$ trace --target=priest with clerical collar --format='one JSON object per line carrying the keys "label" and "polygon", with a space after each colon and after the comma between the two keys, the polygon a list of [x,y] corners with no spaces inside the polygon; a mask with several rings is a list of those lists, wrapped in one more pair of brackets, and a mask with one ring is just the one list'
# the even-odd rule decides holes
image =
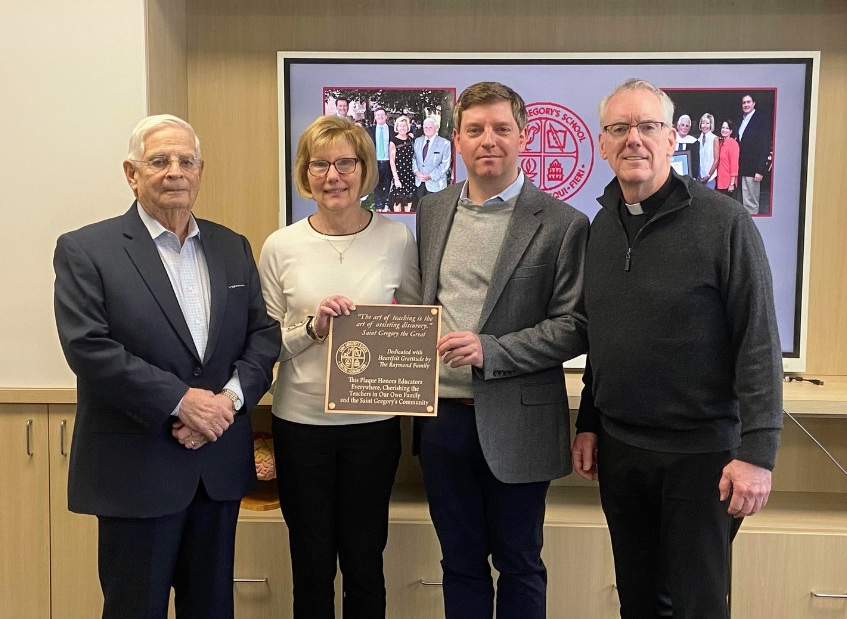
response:
{"label": "priest with clerical collar", "polygon": [[619,86],[600,103],[599,151],[616,175],[598,200],[602,207],[592,223],[585,261],[585,305],[588,322],[589,351],[572,455],[574,470],[587,479],[599,480],[601,501],[610,530],[622,618],[656,617],[671,609],[674,616],[727,617],[729,543],[742,517],[757,513],[767,502],[782,423],[782,364],[769,265],[757,226],[739,203],[671,170],[670,160],[677,143],[670,97],[650,83],[634,79]]}

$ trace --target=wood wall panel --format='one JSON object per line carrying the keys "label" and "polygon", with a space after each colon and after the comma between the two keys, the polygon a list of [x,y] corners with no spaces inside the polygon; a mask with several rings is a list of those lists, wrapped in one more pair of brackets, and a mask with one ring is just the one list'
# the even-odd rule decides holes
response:
{"label": "wood wall panel", "polygon": [[399,2],[384,0],[290,2],[286,0],[187,0],[188,115],[203,140],[207,168],[196,211],[248,235],[257,256],[264,239],[278,226],[278,149],[276,85],[276,52],[280,50],[330,51],[599,52],[821,50],[821,61],[816,158],[807,374],[847,375],[847,312],[841,309],[847,301],[847,203],[847,176],[843,171],[843,146],[847,141],[847,58],[847,5],[841,0],[755,0],[743,3],[727,0],[708,3],[672,0],[638,3],[629,1],[491,0],[443,0]]}
{"label": "wood wall panel", "polygon": [[187,120],[188,114],[188,92],[186,33],[186,0],[148,0],[146,4],[147,51],[148,115],[170,113]]}

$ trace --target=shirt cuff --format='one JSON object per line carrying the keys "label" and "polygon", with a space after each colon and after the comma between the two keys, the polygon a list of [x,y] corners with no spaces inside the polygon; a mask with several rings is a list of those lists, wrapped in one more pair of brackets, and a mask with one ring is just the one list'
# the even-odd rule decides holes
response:
{"label": "shirt cuff", "polygon": [[238,397],[239,402],[237,406],[235,406],[235,410],[239,410],[242,408],[244,401],[244,397],[242,387],[238,375],[238,370],[236,369],[228,382],[224,385],[223,389],[231,389]]}

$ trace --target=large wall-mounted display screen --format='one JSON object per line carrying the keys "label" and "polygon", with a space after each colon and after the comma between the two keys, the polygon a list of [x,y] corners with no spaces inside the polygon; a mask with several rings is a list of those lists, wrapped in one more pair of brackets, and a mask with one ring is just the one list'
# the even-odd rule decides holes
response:
{"label": "large wall-mounted display screen", "polygon": [[[467,176],[460,157],[444,148],[451,138],[453,104],[465,86],[481,81],[500,81],[520,93],[528,107],[527,146],[519,161],[523,171],[538,187],[593,217],[599,208],[596,199],[614,175],[597,150],[599,100],[618,84],[633,76],[645,79],[666,90],[676,105],[674,120],[687,143],[672,162],[676,170],[700,177],[708,172],[699,155],[690,153],[694,141],[696,150],[705,144],[709,130],[719,136],[725,123],[732,128],[735,139],[743,128],[741,149],[756,130],[761,183],[754,218],[764,240],[773,275],[779,329],[786,371],[804,371],[812,179],[819,56],[818,52],[576,55],[553,54],[503,55],[379,54],[278,52],[281,226],[309,216],[315,204],[298,196],[290,177],[299,134],[319,115],[338,114],[371,130],[384,115],[392,135],[396,127],[412,139],[424,134],[424,124],[435,125],[435,134],[447,139],[436,153],[446,182],[462,182]],[[362,205],[414,227],[416,198],[395,199],[390,191],[388,196],[369,195]],[[752,102],[758,122],[741,123]]]}

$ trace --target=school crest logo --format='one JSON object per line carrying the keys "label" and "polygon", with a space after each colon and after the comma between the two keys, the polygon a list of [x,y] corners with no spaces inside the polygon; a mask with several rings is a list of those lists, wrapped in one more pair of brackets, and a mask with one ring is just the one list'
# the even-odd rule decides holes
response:
{"label": "school crest logo", "polygon": [[552,102],[536,102],[527,105],[528,121],[526,129],[527,139],[526,149],[520,156],[520,167],[536,186],[556,198],[566,200],[574,195],[583,187],[591,172],[594,160],[594,144],[589,129],[580,117],[567,107]]}

